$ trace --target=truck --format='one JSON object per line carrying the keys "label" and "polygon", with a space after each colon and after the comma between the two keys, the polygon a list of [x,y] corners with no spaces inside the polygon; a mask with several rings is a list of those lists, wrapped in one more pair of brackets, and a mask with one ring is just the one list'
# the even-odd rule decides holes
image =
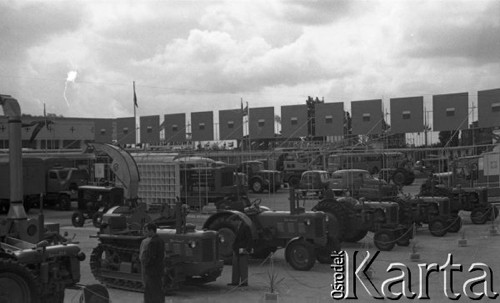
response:
{"label": "truck", "polygon": [[385,181],[374,177],[366,170],[358,169],[345,169],[341,170],[337,170],[331,174],[330,185],[329,191],[333,191],[337,197],[348,191],[350,196],[357,199],[362,198],[373,201],[392,201],[397,196],[399,191],[397,185],[389,184]]}
{"label": "truck", "polygon": [[265,169],[263,161],[252,160],[241,162],[237,169],[238,172],[246,174],[248,179],[248,184],[249,188],[255,193],[262,193],[264,189],[270,192],[277,192],[281,187],[282,181],[282,177],[280,172],[276,170]]}
{"label": "truck", "polygon": [[[77,192],[78,186],[88,184],[90,177],[87,170],[77,168],[56,166],[46,169],[46,165],[45,160],[38,158],[25,158],[23,162],[23,173],[24,203],[25,209],[39,206],[40,199],[40,195],[43,195],[43,201],[46,206],[52,206],[61,210],[69,210],[71,206],[71,201],[77,197]],[[9,161],[4,162],[0,162],[0,183],[8,185],[0,187],[0,209],[7,211],[9,192]]]}
{"label": "truck", "polygon": [[494,151],[475,156],[471,156],[454,159],[450,164],[450,172],[435,173],[421,186],[421,193],[425,193],[429,195],[446,196],[452,200],[452,210],[458,213],[461,210],[470,211],[470,215],[471,221],[475,224],[483,224],[489,220],[493,220],[498,216],[499,212],[493,203],[500,202],[500,190],[498,164],[500,157],[499,151]]}
{"label": "truck", "polygon": [[[23,176],[24,170],[21,145],[21,111],[17,100],[8,95],[0,95],[0,104],[8,118],[9,140],[9,171],[7,180],[9,180],[9,199],[10,207],[6,218],[0,218],[0,302],[37,303],[53,302],[60,303],[64,302],[65,289],[78,287],[80,280],[80,262],[85,259],[85,255],[77,245],[60,234],[60,227],[58,223],[46,223],[43,214],[39,214],[37,218],[28,218],[23,206],[23,202],[25,195],[23,189]],[[2,184],[2,188],[6,185]]]}

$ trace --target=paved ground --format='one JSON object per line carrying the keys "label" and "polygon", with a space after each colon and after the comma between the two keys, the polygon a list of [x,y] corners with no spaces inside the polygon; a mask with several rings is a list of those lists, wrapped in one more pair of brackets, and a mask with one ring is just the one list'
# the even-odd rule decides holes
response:
{"label": "paved ground", "polygon": [[[466,211],[460,214],[464,221],[463,231],[468,242],[468,247],[458,247],[458,241],[463,233],[449,234],[441,238],[432,237],[426,227],[419,228],[411,244],[415,243],[421,258],[418,262],[411,262],[412,247],[397,247],[389,252],[381,252],[371,267],[374,273],[372,281],[377,288],[387,279],[399,276],[400,272],[387,272],[388,266],[394,262],[399,262],[408,266],[411,273],[411,290],[417,293],[419,289],[419,263],[444,265],[449,253],[453,255],[453,262],[463,266],[462,272],[455,272],[453,278],[453,290],[462,296],[458,302],[469,302],[462,289],[467,280],[480,276],[482,271],[468,272],[472,263],[481,262],[491,267],[491,274],[494,278],[492,287],[494,291],[499,292],[500,262],[498,262],[498,253],[500,249],[500,236],[490,235],[492,224],[480,225],[471,224]],[[166,302],[263,302],[264,293],[268,290],[268,274],[270,269],[269,260],[252,260],[249,269],[251,285],[247,288],[233,288],[226,285],[230,280],[231,266],[225,266],[221,277],[216,281],[200,287],[185,287],[172,296],[166,297]],[[283,279],[278,288],[280,302],[332,302],[330,295],[333,272],[329,265],[317,264],[308,272],[295,271],[284,262],[283,249],[275,253],[274,262],[275,271],[279,277]],[[97,244],[97,240],[88,236],[96,234],[97,230],[89,222],[82,228],[72,228],[70,221],[71,212],[65,212],[46,210],[47,221],[60,222],[62,231],[66,231],[78,241],[82,250],[89,256],[91,251]],[[429,275],[428,284],[431,302],[448,302],[443,290],[444,280],[443,272],[434,272]],[[277,210],[288,210],[288,193],[284,190],[274,195],[265,194],[253,195],[251,200],[261,198],[262,204]],[[372,234],[368,234],[363,240],[355,244],[346,244],[342,247],[350,257],[355,251],[369,252],[373,255],[376,251],[373,245]],[[111,301],[123,303],[142,302],[142,293],[130,292],[113,289],[109,289]],[[82,263],[81,270],[82,275],[81,284],[96,283],[91,273],[87,259]],[[193,223],[199,228],[208,215],[191,213],[187,221]],[[371,302],[375,301],[358,283],[358,302]],[[80,291],[66,290],[65,302],[79,302]],[[419,181],[415,185],[405,188],[405,192],[414,192],[419,186]],[[317,201],[309,200],[304,202],[306,209],[310,209]],[[477,292],[481,291],[483,285],[480,284],[473,289]],[[494,301],[483,298],[482,302]],[[399,290],[397,285],[392,291]],[[406,298],[400,302],[408,302]]]}

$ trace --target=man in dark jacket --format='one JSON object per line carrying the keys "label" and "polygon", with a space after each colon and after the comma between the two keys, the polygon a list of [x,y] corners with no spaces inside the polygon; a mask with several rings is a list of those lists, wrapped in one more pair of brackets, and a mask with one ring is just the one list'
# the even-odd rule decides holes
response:
{"label": "man in dark jacket", "polygon": [[150,303],[165,302],[165,295],[162,288],[162,278],[164,274],[164,263],[165,245],[163,240],[156,234],[157,226],[153,223],[149,223],[146,227],[147,238],[142,241],[140,248],[140,259],[142,267],[142,271],[144,287],[144,303]]}
{"label": "man in dark jacket", "polygon": [[245,224],[241,221],[239,221],[233,246],[232,271],[232,282],[227,285],[234,286],[248,286],[248,257],[251,252],[253,244],[253,240],[250,228],[247,224]]}

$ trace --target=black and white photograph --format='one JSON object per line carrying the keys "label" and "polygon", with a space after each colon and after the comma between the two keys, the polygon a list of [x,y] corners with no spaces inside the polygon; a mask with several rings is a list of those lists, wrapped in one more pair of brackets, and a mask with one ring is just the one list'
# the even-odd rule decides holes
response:
{"label": "black and white photograph", "polygon": [[495,302],[499,300],[500,202],[500,0],[3,0],[0,6],[0,302],[13,303],[184,303],[255,302],[262,303],[351,301],[442,302]]}

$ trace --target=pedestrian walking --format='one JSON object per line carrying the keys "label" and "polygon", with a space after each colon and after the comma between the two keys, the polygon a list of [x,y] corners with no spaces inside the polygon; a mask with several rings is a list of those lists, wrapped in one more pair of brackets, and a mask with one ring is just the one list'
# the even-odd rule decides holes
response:
{"label": "pedestrian walking", "polygon": [[232,273],[232,281],[227,285],[232,286],[248,286],[248,259],[253,247],[253,240],[250,228],[247,224],[245,224],[241,221],[239,221],[236,232],[236,236],[233,244]]}
{"label": "pedestrian walking", "polygon": [[165,245],[163,239],[160,238],[157,233],[157,226],[153,223],[148,223],[146,226],[147,237],[141,242],[140,251],[140,258],[142,269],[142,273],[144,288],[144,303],[163,303],[165,300],[165,296],[162,285],[162,278],[164,275],[164,263]]}

